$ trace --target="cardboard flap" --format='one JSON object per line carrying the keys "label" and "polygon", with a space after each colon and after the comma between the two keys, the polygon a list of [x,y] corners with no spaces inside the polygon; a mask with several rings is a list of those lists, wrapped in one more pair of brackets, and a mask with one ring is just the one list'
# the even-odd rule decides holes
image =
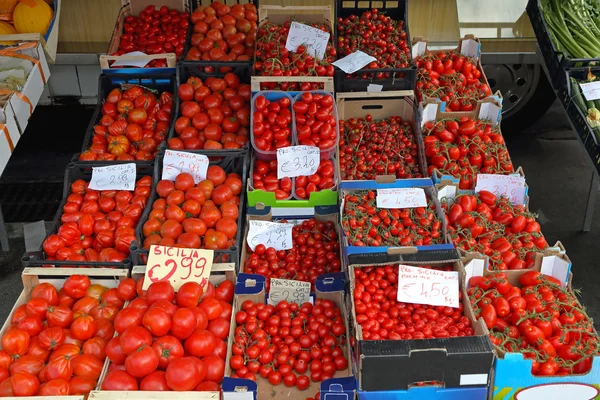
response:
{"label": "cardboard flap", "polygon": [[475,276],[475,277],[484,275],[485,260],[481,259],[473,259],[464,265],[465,273],[465,280],[467,288],[469,288],[468,283],[470,278]]}
{"label": "cardboard flap", "polygon": [[565,260],[557,256],[546,256],[543,257],[540,271],[542,274],[551,276],[557,279],[561,282],[561,287],[564,288],[566,287],[568,280],[569,273],[571,268],[571,264]]}

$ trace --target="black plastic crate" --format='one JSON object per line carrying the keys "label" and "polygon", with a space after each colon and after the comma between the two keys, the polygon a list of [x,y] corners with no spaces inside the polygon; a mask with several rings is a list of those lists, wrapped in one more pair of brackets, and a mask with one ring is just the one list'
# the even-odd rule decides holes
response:
{"label": "black plastic crate", "polygon": [[529,0],[526,9],[528,15],[539,45],[540,50],[549,74],[551,83],[555,90],[559,90],[569,83],[564,80],[565,76],[564,72],[565,68],[582,67],[600,63],[600,58],[580,59],[571,59],[564,53],[556,48],[551,38],[549,29],[540,7],[540,0]]}
{"label": "black plastic crate", "polygon": [[[125,73],[121,74],[101,74],[99,78],[98,103],[87,129],[83,142],[81,152],[84,152],[90,148],[94,134],[94,128],[98,123],[102,117],[102,108],[105,98],[112,89],[121,87],[122,84],[131,84],[138,85],[157,90],[161,93],[165,91],[171,92],[175,98],[177,96],[176,75],[172,73],[164,74],[132,74]],[[82,161],[77,159],[77,163],[92,164],[98,164],[95,166],[109,165],[122,162],[120,161]],[[167,136],[173,128],[176,117],[175,103],[174,102],[171,121],[168,129]],[[126,163],[134,162],[138,165],[152,165],[154,160],[150,161],[123,161]]]}
{"label": "black plastic crate", "polygon": [[[216,66],[229,63],[222,61],[200,60],[196,61],[192,60],[186,60],[185,58],[191,46],[191,38],[193,34],[193,25],[190,20],[190,23],[185,45],[183,56],[180,61],[184,63],[202,63],[207,66]],[[191,15],[196,8],[200,6],[208,7],[214,0],[188,0],[188,3]],[[258,11],[259,4],[259,0],[221,0],[220,2],[226,5],[231,6],[237,4],[242,4],[253,3]],[[253,64],[254,58],[250,57],[249,61],[233,61],[237,63],[245,63],[251,65]]]}
{"label": "black plastic crate", "polygon": [[[211,64],[204,62],[189,62],[178,63],[176,82],[178,87],[187,81],[189,77],[199,77],[203,81],[209,77],[223,77],[226,73],[231,72],[235,74],[240,78],[240,82],[249,84],[251,79],[251,67],[249,63],[239,62],[235,62]],[[196,150],[186,149],[178,150],[196,154],[203,154],[209,156],[220,156],[224,152],[229,155],[244,154],[248,153],[250,145],[250,137],[247,143],[240,149],[228,149],[210,150],[202,149]],[[170,128],[167,140],[178,137],[175,131],[175,121],[180,117],[179,112],[181,102],[176,92],[173,114],[173,122]],[[207,66],[213,66],[215,71],[207,72],[203,69]]]}
{"label": "black plastic crate", "polygon": [[[26,252],[23,256],[21,261],[27,267],[35,267],[51,265],[58,267],[71,267],[75,266],[88,267],[104,267],[127,268],[131,267],[131,255],[121,262],[110,262],[72,261],[66,260],[62,261],[54,260],[47,260],[42,245],[39,250],[32,252]],[[64,184],[62,198],[48,234],[46,237],[57,232],[61,224],[61,217],[63,213],[63,207],[71,191],[71,184],[78,179],[82,179],[89,182],[91,178],[93,167],[105,166],[105,164],[81,163],[79,164],[69,164],[65,172]],[[153,176],[153,167],[150,165],[136,165],[136,181],[145,176]],[[141,224],[141,217],[137,224]]]}
{"label": "black plastic crate", "polygon": [[[236,245],[227,250],[215,250],[213,263],[233,262],[238,266],[243,241],[242,234],[244,232],[246,191],[245,191],[248,172],[249,158],[249,153],[245,151],[233,154],[228,151],[213,151],[209,157],[210,165],[217,165],[222,167],[227,173],[232,172],[237,172],[242,178],[242,190],[240,193],[240,208],[237,222],[238,230],[236,236]],[[136,236],[137,240],[131,245],[131,254],[133,265],[146,265],[149,250],[143,248],[143,243],[145,239],[143,232],[143,225],[147,221],[152,210],[153,203],[158,197],[156,190],[156,186],[162,177],[164,152],[161,151],[157,157],[153,172],[154,178],[151,193],[139,223],[136,229]]]}
{"label": "black plastic crate", "polygon": [[[572,95],[569,77],[577,79],[584,79],[588,73],[588,67],[581,68],[569,68],[564,71],[566,85],[564,85],[558,93],[558,97],[567,111],[567,114],[575,130],[581,139],[596,168],[600,172],[600,145],[597,143],[594,132],[588,123],[584,111],[579,108],[576,103],[572,101]],[[600,75],[600,67],[592,67],[591,72],[595,75]]]}
{"label": "black plastic crate", "polygon": [[[368,84],[375,84],[382,85],[384,90],[414,90],[416,82],[416,68],[414,65],[407,68],[363,69],[353,73],[351,78],[345,78],[348,74],[336,67],[335,74],[335,87],[336,91],[346,92],[361,91],[366,92]],[[344,18],[354,15],[359,16],[364,12],[372,9],[377,8],[379,12],[384,13],[395,20],[402,20],[405,22],[406,40],[409,47],[411,44],[408,22],[408,0],[335,0],[335,12],[336,18]],[[336,19],[334,31],[334,39],[337,50],[338,36],[338,25]],[[371,79],[361,79],[357,76],[363,73],[373,74]],[[390,74],[390,78],[380,79],[374,77],[379,73]],[[339,54],[337,58],[343,58]]]}

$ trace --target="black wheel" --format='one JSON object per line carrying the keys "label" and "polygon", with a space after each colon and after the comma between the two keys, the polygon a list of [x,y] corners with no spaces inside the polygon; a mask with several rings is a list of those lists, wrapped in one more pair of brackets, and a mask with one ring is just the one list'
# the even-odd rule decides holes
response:
{"label": "black wheel", "polygon": [[539,64],[491,64],[483,66],[486,75],[492,92],[501,91],[503,98],[503,107],[501,128],[504,135],[511,135],[518,134],[530,126],[543,116],[555,100],[555,94],[549,81]]}

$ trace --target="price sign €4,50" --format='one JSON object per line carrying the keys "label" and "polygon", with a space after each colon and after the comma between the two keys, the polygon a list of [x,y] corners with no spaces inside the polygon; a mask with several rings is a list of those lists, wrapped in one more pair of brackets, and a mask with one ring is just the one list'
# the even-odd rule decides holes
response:
{"label": "price sign \u20ac4,50", "polygon": [[436,306],[447,306],[455,308],[459,306],[459,283],[458,272],[454,271],[449,272],[403,265],[399,265],[397,300],[402,302],[409,303],[424,304]]}
{"label": "price sign \u20ac4,50", "polygon": [[176,248],[170,247],[153,245],[150,247],[143,288],[145,291],[152,283],[162,281],[170,281],[176,293],[184,283],[192,281],[198,283],[204,288],[208,283],[213,261],[214,254],[214,250]]}

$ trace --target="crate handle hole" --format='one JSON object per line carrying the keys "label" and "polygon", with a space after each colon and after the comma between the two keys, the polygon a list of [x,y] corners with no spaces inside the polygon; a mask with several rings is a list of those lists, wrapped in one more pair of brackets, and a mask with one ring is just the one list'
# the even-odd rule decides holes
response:
{"label": "crate handle hole", "polygon": [[383,109],[383,106],[381,105],[365,105],[361,107],[363,108],[361,109],[368,110]]}

